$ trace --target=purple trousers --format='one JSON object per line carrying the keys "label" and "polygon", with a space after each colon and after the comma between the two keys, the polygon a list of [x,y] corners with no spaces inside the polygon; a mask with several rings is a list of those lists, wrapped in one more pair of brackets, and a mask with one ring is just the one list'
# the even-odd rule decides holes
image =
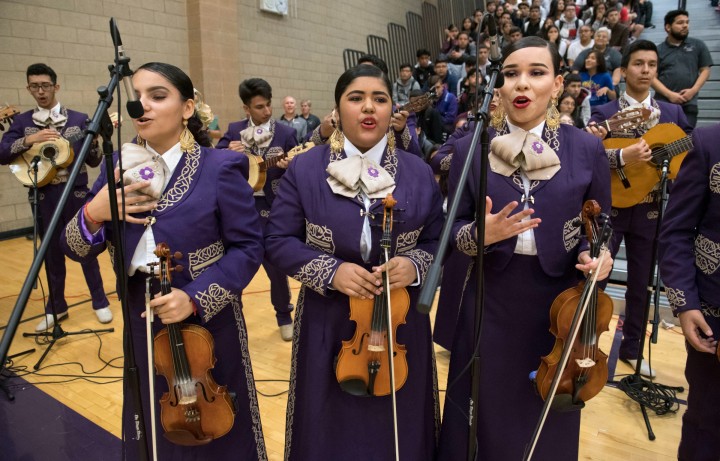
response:
{"label": "purple trousers", "polygon": [[[60,244],[60,231],[75,215],[84,204],[88,188],[84,185],[75,187],[60,215],[60,220],[53,235],[47,235],[47,229],[66,184],[48,185],[38,189],[38,224],[39,234],[42,239],[49,238],[50,242],[45,258],[45,268],[49,286],[49,299],[45,307],[45,313],[50,314],[54,305],[56,313],[62,313],[68,311],[68,305],[65,299],[65,283],[66,275],[65,256]],[[84,276],[91,295],[93,309],[99,309],[110,306],[104,291],[103,284],[97,259],[94,259],[81,265]],[[33,200],[33,190],[29,189],[29,200],[32,207]]]}
{"label": "purple trousers", "polygon": [[[278,326],[286,325],[292,323],[291,313],[293,310],[293,306],[290,302],[291,298],[287,276],[273,265],[265,258],[263,258],[262,265],[270,281],[270,286],[271,302],[276,313],[276,317]],[[268,222],[270,207],[267,202],[265,197],[259,196],[255,197],[256,208],[261,218],[261,223],[263,230],[263,237],[265,237],[265,229]]]}
{"label": "purple trousers", "polygon": [[641,335],[645,334],[645,327],[643,323],[647,302],[648,293],[647,288],[651,270],[653,245],[656,235],[657,214],[658,208],[656,203],[642,203],[629,208],[620,209],[612,208],[612,218],[613,234],[611,243],[613,259],[616,257],[621,241],[625,241],[627,264],[627,287],[625,297],[625,317],[623,325],[623,337],[618,356],[622,359],[637,359],[642,351],[639,350]]}

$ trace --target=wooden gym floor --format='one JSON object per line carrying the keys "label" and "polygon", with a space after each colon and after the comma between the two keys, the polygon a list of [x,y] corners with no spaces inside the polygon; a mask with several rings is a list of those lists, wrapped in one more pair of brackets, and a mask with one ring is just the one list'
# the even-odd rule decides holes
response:
{"label": "wooden gym floor", "polygon": [[[115,320],[110,324],[116,332],[97,336],[93,334],[64,337],[52,348],[38,372],[26,374],[40,358],[45,346],[35,344],[34,338],[24,338],[21,333],[33,331],[43,311],[42,291],[33,291],[12,344],[10,354],[36,348],[34,353],[15,358],[13,366],[26,367],[26,371],[18,373],[52,398],[69,407],[116,437],[120,437],[121,384],[116,378],[122,375],[121,368],[108,367],[86,378],[63,383],[39,384],[69,380],[56,375],[77,375],[98,370],[106,365],[97,356],[117,367],[122,367],[121,318],[120,305],[114,293],[109,296]],[[681,419],[685,406],[681,404],[678,412],[660,416],[650,413],[650,420],[657,439],[649,442],[640,407],[617,388],[608,386],[588,403],[582,414],[580,460],[676,460],[676,450],[680,435]],[[258,391],[269,396],[258,395],[265,438],[270,460],[282,460],[291,343],[281,341],[269,297],[269,283],[261,269],[243,295],[244,311],[249,331],[250,349]],[[0,324],[4,329],[32,260],[32,243],[23,237],[0,242]],[[683,373],[685,357],[684,341],[679,327],[660,330],[658,343],[652,347],[652,362],[657,371],[657,383],[688,388]],[[89,303],[89,295],[79,264],[67,260],[68,273],[66,292],[68,304],[73,305],[70,317],[61,324],[66,331],[106,327],[98,323]],[[615,362],[611,352],[613,340],[620,341],[615,329],[619,317],[615,314],[610,325],[610,331],[601,336],[601,349],[611,355],[610,369],[617,379],[633,371],[627,365]],[[436,345],[440,388],[444,390],[450,353]],[[106,291],[114,292],[114,279],[108,256],[104,252],[99,259]],[[19,399],[23,399],[22,386],[13,378],[9,383]],[[294,299],[300,286],[296,281],[290,281]],[[49,410],[39,418],[54,418]],[[620,303],[616,303],[616,312],[623,310]],[[46,288],[45,278],[43,269],[40,276]],[[677,395],[683,402],[688,393]],[[7,399],[0,393],[0,405]]]}

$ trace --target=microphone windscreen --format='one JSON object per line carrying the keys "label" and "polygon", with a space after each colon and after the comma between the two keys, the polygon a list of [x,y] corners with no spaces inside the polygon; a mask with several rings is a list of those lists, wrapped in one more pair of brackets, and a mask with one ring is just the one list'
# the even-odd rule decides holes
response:
{"label": "microphone windscreen", "polygon": [[144,109],[142,105],[141,101],[128,101],[126,104],[126,108],[128,113],[131,118],[136,119],[142,117],[144,114]]}

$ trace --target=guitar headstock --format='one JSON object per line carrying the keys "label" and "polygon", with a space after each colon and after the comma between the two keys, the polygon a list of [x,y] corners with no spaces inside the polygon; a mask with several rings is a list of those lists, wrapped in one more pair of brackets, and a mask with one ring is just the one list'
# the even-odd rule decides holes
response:
{"label": "guitar headstock", "polygon": [[652,111],[649,109],[642,107],[628,107],[615,114],[609,119],[607,121],[611,131],[624,131],[636,129],[650,118]]}
{"label": "guitar headstock", "polygon": [[421,96],[414,97],[412,101],[398,108],[398,111],[418,112],[424,110],[432,104],[437,98],[434,87],[431,90]]}
{"label": "guitar headstock", "polygon": [[16,107],[12,105],[7,105],[0,107],[0,131],[5,131],[5,124],[9,124],[14,116],[20,113]]}

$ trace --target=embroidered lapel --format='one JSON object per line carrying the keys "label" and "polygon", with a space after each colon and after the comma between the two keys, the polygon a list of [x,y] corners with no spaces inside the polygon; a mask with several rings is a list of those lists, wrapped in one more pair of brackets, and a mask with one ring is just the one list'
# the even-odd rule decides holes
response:
{"label": "embroidered lapel", "polygon": [[185,199],[189,195],[196,184],[202,168],[201,155],[201,148],[199,144],[195,143],[193,150],[189,152],[184,153],[159,201],[157,207],[152,213],[153,216],[158,217],[171,210]]}

